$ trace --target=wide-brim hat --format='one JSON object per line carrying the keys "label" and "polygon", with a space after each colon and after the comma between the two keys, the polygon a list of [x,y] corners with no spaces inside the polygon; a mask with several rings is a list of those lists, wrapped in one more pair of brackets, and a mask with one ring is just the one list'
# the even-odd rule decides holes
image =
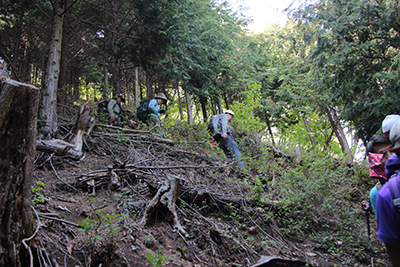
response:
{"label": "wide-brim hat", "polygon": [[158,93],[155,97],[156,100],[157,98],[160,99],[164,100],[166,103],[168,101],[165,95],[166,94],[160,93]]}

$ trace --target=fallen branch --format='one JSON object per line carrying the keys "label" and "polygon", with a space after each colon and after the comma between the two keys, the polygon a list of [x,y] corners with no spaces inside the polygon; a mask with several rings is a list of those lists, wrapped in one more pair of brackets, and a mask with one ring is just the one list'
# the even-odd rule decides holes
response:
{"label": "fallen branch", "polygon": [[137,169],[168,169],[185,168],[197,168],[208,167],[212,167],[209,165],[188,165],[170,166],[141,166],[129,165],[129,164],[125,166]]}
{"label": "fallen branch", "polygon": [[38,215],[43,218],[57,221],[61,222],[74,226],[78,228],[82,228],[82,227],[75,223],[61,219],[50,216],[45,216],[47,215],[41,213],[39,214]]}
{"label": "fallen branch", "polygon": [[[173,145],[175,144],[175,142],[171,140],[162,138],[156,136],[152,133],[148,131],[135,130],[129,129],[113,126],[101,124],[97,124],[96,126],[99,127],[107,128],[116,130],[124,132],[134,133],[139,134],[143,134],[135,137],[146,140],[154,140],[159,142],[168,144]],[[142,135],[145,134],[147,135]]]}
{"label": "fallen branch", "polygon": [[29,237],[22,240],[22,242],[24,246],[29,253],[30,259],[30,266],[33,266],[33,256],[32,252],[30,248],[26,243],[26,242],[31,240],[35,237],[39,230],[42,225],[40,220],[39,217],[38,213],[36,211],[33,206],[31,207],[35,214],[38,220],[37,225],[37,227],[34,233]]}

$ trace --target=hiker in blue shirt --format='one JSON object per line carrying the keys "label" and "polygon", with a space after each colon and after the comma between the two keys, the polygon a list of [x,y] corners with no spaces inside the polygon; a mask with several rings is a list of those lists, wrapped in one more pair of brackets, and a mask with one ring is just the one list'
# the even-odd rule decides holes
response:
{"label": "hiker in blue shirt", "polygon": [[137,109],[137,118],[148,125],[155,127],[158,127],[158,132],[162,138],[166,138],[165,134],[159,122],[160,114],[165,114],[165,110],[164,109],[160,109],[160,105],[165,104],[166,106],[167,100],[166,96],[162,93],[158,93],[155,97],[154,99],[143,99],[140,103],[139,107]]}
{"label": "hiker in blue shirt", "polygon": [[155,97],[155,98],[149,101],[148,108],[149,114],[147,119],[151,125],[155,126],[159,121],[160,114],[164,114],[165,112],[165,110],[159,109],[160,105],[165,104],[167,103],[167,99],[165,95],[162,93],[158,93]]}

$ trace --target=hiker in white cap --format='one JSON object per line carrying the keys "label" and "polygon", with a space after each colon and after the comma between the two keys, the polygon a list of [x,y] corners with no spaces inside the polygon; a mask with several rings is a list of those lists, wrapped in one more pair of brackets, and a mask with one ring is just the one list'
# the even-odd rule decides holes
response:
{"label": "hiker in white cap", "polygon": [[382,130],[384,134],[389,135],[390,131],[392,127],[397,121],[399,118],[400,120],[400,115],[394,114],[390,114],[389,116],[388,114],[382,122]]}
{"label": "hiker in white cap", "polygon": [[220,147],[228,158],[228,162],[234,161],[238,162],[235,164],[240,168],[244,169],[244,164],[241,158],[240,152],[238,148],[237,144],[233,136],[232,137],[231,131],[229,126],[229,122],[233,119],[235,115],[232,110],[226,110],[225,113],[212,116],[208,124],[208,129],[213,139],[218,143]]}

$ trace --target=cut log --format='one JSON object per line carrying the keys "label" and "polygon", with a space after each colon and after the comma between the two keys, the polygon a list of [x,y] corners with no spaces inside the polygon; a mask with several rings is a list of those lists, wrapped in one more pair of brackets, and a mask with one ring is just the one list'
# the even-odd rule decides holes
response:
{"label": "cut log", "polygon": [[156,194],[147,206],[143,216],[140,222],[142,226],[146,225],[150,222],[152,215],[156,210],[156,209],[161,207],[166,208],[169,212],[167,219],[169,220],[173,227],[179,231],[183,234],[185,234],[185,231],[179,222],[175,207],[175,203],[180,194],[184,181],[184,180],[176,176],[171,175],[167,175],[167,179],[164,180],[161,186]]}
{"label": "cut log", "polygon": [[72,144],[58,139],[53,139],[51,140],[37,140],[36,143],[36,149],[43,152],[50,153],[54,153],[59,156],[66,156],[74,160],[79,160],[83,157],[84,153],[82,151],[78,151],[74,150],[76,144]]}
{"label": "cut log", "polygon": [[82,151],[83,143],[83,138],[86,128],[89,133],[95,124],[95,119],[89,115],[90,113],[90,108],[82,104],[76,124],[77,132],[75,136],[70,143],[62,140],[57,139],[47,140],[37,140],[36,145],[36,149],[40,151],[50,153],[54,153],[59,156],[65,156],[74,160],[80,160],[85,155]]}

